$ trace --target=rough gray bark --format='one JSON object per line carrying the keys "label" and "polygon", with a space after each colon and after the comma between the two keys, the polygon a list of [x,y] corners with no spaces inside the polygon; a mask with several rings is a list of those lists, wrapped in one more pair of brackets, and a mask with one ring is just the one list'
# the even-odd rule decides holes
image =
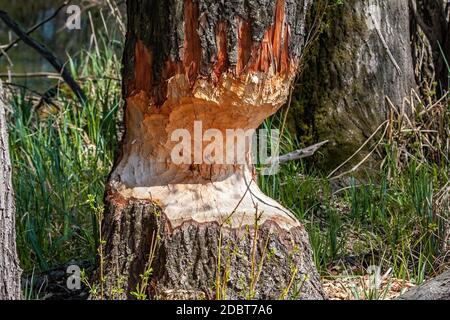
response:
{"label": "rough gray bark", "polygon": [[307,145],[324,140],[330,140],[329,144],[323,149],[324,157],[318,160],[318,164],[324,169],[333,169],[354,153],[385,119],[388,111],[387,96],[395,105],[401,105],[404,97],[409,95],[415,84],[410,42],[410,29],[408,9],[408,0],[345,0],[342,5],[334,5],[326,14],[326,24],[313,48],[308,54],[298,86],[293,98],[293,109],[291,113],[291,121],[299,136]]}
{"label": "rough gray bark", "polygon": [[437,277],[430,280],[419,286],[413,288],[409,290],[404,294],[397,299],[404,300],[450,300],[450,271],[447,271]]}
{"label": "rough gray bark", "polygon": [[19,265],[16,249],[15,216],[15,210],[14,197],[11,176],[11,167],[9,153],[9,149],[5,110],[5,106],[3,102],[3,93],[0,81],[0,299],[19,299],[21,294],[20,287],[20,277],[21,271]]}
{"label": "rough gray bark", "polygon": [[[221,299],[244,299],[250,297],[256,299],[325,299],[319,277],[312,262],[312,253],[306,231],[300,226],[287,232],[278,227],[274,222],[268,221],[259,226],[256,240],[253,228],[230,228],[225,225],[221,227],[217,222],[199,223],[192,221],[186,222],[179,227],[173,228],[170,221],[164,214],[163,210],[152,202],[140,200],[111,199],[105,223],[106,244],[105,251],[109,256],[104,267],[105,289],[105,297],[116,299],[127,299],[134,298],[131,294],[142,281],[141,276],[147,268],[152,244],[156,245],[156,254],[151,265],[153,270],[148,291],[152,297],[160,299],[214,299],[216,295],[216,285],[217,277],[226,284],[221,293]],[[248,291],[253,280],[254,290]],[[119,291],[110,288],[121,288],[125,290]],[[222,246],[219,252],[219,242]],[[152,243],[153,238],[158,239]]]}

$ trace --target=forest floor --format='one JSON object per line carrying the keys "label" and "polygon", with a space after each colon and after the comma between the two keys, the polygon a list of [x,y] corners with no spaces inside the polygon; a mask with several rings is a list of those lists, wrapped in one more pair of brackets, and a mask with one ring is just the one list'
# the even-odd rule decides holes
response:
{"label": "forest floor", "polygon": [[329,300],[391,300],[396,298],[402,294],[407,290],[415,286],[412,283],[404,280],[388,277],[382,280],[378,288],[370,284],[374,281],[367,275],[365,276],[339,276],[332,279],[330,278],[323,278],[322,281],[325,292]]}
{"label": "forest floor", "polygon": [[[336,275],[335,277],[326,277],[322,278],[322,282],[325,293],[328,299],[333,300],[388,300],[395,299],[407,290],[415,286],[413,283],[404,280],[392,278],[388,275],[383,276],[378,284],[373,283],[374,279],[369,276]],[[67,286],[67,278],[68,280],[67,269],[68,265],[61,266],[34,276],[30,278],[22,280],[28,283],[32,283],[35,287],[34,291],[41,300],[84,300],[89,298],[89,291],[84,284],[81,284],[81,288],[77,290],[69,290]],[[90,267],[86,262],[78,264],[89,269]]]}

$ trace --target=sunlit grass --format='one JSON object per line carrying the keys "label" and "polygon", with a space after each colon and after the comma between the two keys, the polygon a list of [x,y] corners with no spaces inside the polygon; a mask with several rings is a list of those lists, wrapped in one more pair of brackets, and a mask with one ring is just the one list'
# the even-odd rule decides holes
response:
{"label": "sunlit grass", "polygon": [[[348,186],[339,188],[333,185],[323,172],[310,170],[302,161],[284,164],[277,176],[259,176],[259,183],[264,192],[276,199],[285,206],[291,209],[307,228],[315,262],[322,275],[327,276],[332,268],[338,266],[359,274],[366,274],[367,266],[378,265],[384,270],[391,268],[394,277],[418,283],[437,272],[441,266],[446,238],[445,233],[450,215],[448,204],[440,204],[440,208],[436,207],[438,195],[449,181],[449,161],[445,159],[438,163],[431,161],[420,161],[413,157],[399,168],[396,162],[392,161],[394,150],[386,140],[385,147],[386,160],[377,174],[360,172],[347,176]],[[289,132],[285,132],[282,138],[280,154],[284,154],[300,148]],[[266,122],[265,126],[280,127],[280,120],[276,116]]]}
{"label": "sunlit grass", "polygon": [[14,183],[17,207],[17,243],[22,268],[26,271],[30,271],[36,266],[38,270],[45,270],[60,263],[72,260],[94,259],[98,245],[95,218],[89,204],[89,198],[92,194],[100,203],[103,199],[104,186],[112,164],[119,137],[118,129],[121,107],[120,60],[109,43],[105,43],[100,55],[82,51],[75,61],[80,61],[77,67],[73,59],[69,61],[73,74],[78,74],[90,102],[84,107],[79,105],[70,92],[62,86],[54,100],[57,107],[45,104],[38,108],[25,92],[15,92],[10,103],[12,111],[9,118],[10,145],[14,174]]}

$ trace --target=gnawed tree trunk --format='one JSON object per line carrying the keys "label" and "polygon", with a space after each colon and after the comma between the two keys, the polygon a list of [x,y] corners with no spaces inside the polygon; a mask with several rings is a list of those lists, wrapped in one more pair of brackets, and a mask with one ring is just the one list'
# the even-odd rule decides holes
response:
{"label": "gnawed tree trunk", "polygon": [[430,280],[419,286],[414,287],[398,298],[398,299],[403,300],[450,300],[450,271],[448,271]]}
{"label": "gnawed tree trunk", "polygon": [[[306,145],[329,139],[330,143],[321,150],[324,155],[315,163],[324,169],[334,169],[356,151],[387,117],[389,108],[386,96],[397,106],[401,106],[404,98],[410,95],[411,89],[415,87],[414,71],[411,54],[408,0],[346,0],[340,5],[336,5],[336,1],[329,0],[333,5],[326,15],[326,23],[317,41],[308,55],[299,83],[294,95],[291,113],[291,122],[299,137]],[[359,159],[366,155],[361,153]]]}
{"label": "gnawed tree trunk", "polygon": [[[311,250],[305,230],[289,211],[262,193],[255,183],[253,167],[250,163],[250,143],[244,144],[245,164],[237,162],[233,149],[223,152],[223,158],[234,160],[225,164],[215,158],[208,163],[196,157],[193,152],[199,149],[197,137],[188,143],[193,151],[181,153],[190,161],[183,164],[175,163],[171,154],[179,140],[172,141],[171,136],[178,129],[184,129],[194,137],[194,121],[202,121],[201,134],[212,128],[227,137],[226,129],[255,129],[285,102],[298,67],[306,35],[305,18],[309,0],[229,0],[220,2],[211,0],[129,0],[128,4],[128,29],[124,60],[124,94],[126,98],[126,133],[120,156],[110,177],[106,196],[107,206],[104,223],[105,254],[104,265],[105,297],[130,298],[145,271],[148,260],[152,260],[150,295],[165,298],[269,298],[290,297],[306,299],[322,299],[323,295],[318,275],[313,264]],[[155,259],[149,259],[152,244],[156,244]],[[206,148],[208,142],[200,142],[200,147]]]}
{"label": "gnawed tree trunk", "polygon": [[14,197],[11,178],[11,166],[9,154],[9,147],[6,121],[5,108],[3,101],[2,85],[0,81],[0,300],[5,299],[19,299],[21,295],[20,286],[20,277],[21,271],[19,265],[16,249],[15,214],[15,210]]}

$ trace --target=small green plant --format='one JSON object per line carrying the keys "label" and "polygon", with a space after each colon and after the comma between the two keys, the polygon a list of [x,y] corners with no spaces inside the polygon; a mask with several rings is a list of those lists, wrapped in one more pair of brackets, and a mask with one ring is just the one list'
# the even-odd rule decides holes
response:
{"label": "small green plant", "polygon": [[98,235],[98,239],[97,244],[98,242],[97,250],[99,261],[99,271],[100,299],[103,300],[104,298],[104,285],[106,280],[104,276],[104,258],[103,249],[106,242],[102,238],[102,226],[104,215],[104,205],[96,206],[96,200],[94,195],[88,195],[88,199],[91,210],[94,212],[95,222],[97,227]]}
{"label": "small green plant", "polygon": [[30,277],[24,281],[22,292],[22,298],[25,300],[40,300],[41,298],[41,293],[44,283],[40,284],[42,285],[37,288],[36,286],[35,271],[34,269]]}
{"label": "small green plant", "polygon": [[157,246],[158,246],[159,236],[157,232],[153,232],[150,248],[150,252],[149,256],[144,273],[140,275],[141,282],[137,284],[135,291],[129,293],[138,300],[148,300],[148,291],[151,278],[153,271],[152,265],[155,258]]}
{"label": "small green plant", "polygon": [[88,275],[87,274],[85,269],[82,269],[80,275],[80,279],[81,281],[88,289],[89,294],[93,297],[96,298],[99,296],[99,292],[98,285],[94,283],[91,283]]}

